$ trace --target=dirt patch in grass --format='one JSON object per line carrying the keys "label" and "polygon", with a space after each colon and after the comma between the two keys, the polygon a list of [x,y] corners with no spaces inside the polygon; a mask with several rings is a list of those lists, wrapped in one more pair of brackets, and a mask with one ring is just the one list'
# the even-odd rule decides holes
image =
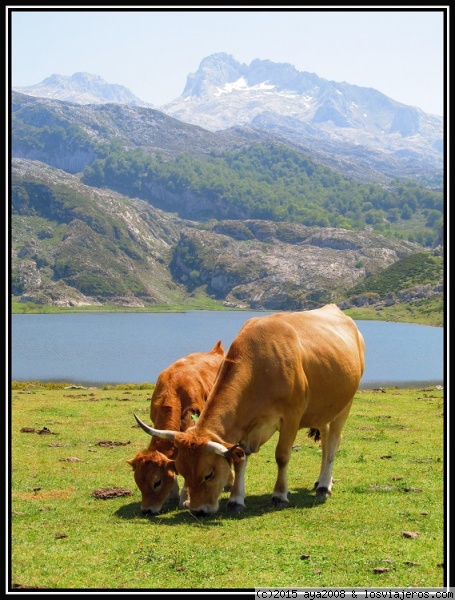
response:
{"label": "dirt patch in grass", "polygon": [[92,496],[99,499],[108,499],[118,497],[128,496],[132,495],[132,491],[126,488],[118,487],[110,487],[106,488],[98,489],[93,491]]}
{"label": "dirt patch in grass", "polygon": [[124,446],[128,445],[132,442],[128,441],[126,442],[116,441],[111,441],[103,440],[96,442],[95,445],[105,447]]}
{"label": "dirt patch in grass", "polygon": [[20,429],[21,433],[36,433],[40,435],[59,435],[54,432],[51,432],[48,428],[44,426],[42,429],[38,430],[32,427],[24,427]]}

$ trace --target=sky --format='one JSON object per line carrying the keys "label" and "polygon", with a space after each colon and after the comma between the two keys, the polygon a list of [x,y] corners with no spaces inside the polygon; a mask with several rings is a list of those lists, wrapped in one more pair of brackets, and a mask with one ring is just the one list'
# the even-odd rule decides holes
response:
{"label": "sky", "polygon": [[120,7],[116,10],[85,6],[81,9],[74,6],[33,7],[7,6],[7,70],[11,87],[34,86],[53,74],[70,76],[77,72],[85,72],[102,77],[107,83],[124,85],[138,98],[159,108],[183,94],[188,75],[197,71],[202,60],[215,53],[225,52],[241,63],[249,64],[257,58],[278,63],[289,63],[299,71],[314,73],[324,79],[375,89],[401,103],[417,107],[430,114],[443,116],[447,81],[445,15],[449,7],[286,7],[195,7]]}

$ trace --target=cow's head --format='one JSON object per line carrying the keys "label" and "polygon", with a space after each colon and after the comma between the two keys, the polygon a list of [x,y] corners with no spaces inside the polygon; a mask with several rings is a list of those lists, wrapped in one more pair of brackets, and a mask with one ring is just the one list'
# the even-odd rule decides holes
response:
{"label": "cow's head", "polygon": [[178,486],[175,465],[174,461],[170,459],[156,449],[138,452],[134,458],[126,462],[132,466],[135,481],[142,494],[141,509],[144,513],[149,513],[156,514],[160,512],[164,503],[170,496],[174,498],[178,498]]}
{"label": "cow's head", "polygon": [[232,480],[232,463],[245,459],[245,452],[239,446],[220,441],[215,441],[197,431],[197,427],[190,428],[185,432],[180,432],[165,430],[157,430],[147,426],[134,414],[138,423],[148,434],[173,441],[177,448],[177,455],[175,461],[176,471],[184,477],[190,500],[183,502],[183,507],[190,509],[193,513],[212,514],[218,511],[219,505],[219,497],[224,488],[228,486]]}

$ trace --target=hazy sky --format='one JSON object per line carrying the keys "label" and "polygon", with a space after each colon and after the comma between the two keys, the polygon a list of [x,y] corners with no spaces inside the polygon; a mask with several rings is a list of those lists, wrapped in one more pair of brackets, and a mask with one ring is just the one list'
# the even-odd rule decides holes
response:
{"label": "hazy sky", "polygon": [[442,116],[445,96],[445,39],[444,10],[450,7],[327,7],[244,7],[240,10],[214,7],[120,7],[116,10],[99,7],[28,7],[6,7],[11,20],[7,30],[9,38],[9,72],[12,87],[34,85],[53,74],[69,76],[76,72],[87,72],[101,77],[108,82],[125,86],[136,96],[159,107],[182,95],[188,74],[195,73],[204,58],[217,52],[226,52],[239,62],[249,64],[256,58],[294,65],[297,70],[311,72],[325,79],[373,88],[398,101]]}

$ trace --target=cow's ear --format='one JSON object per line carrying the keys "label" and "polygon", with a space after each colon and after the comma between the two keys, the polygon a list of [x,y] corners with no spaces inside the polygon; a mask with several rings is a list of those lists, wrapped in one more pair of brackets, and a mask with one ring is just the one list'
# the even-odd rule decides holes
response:
{"label": "cow's ear", "polygon": [[235,444],[228,450],[225,456],[229,461],[231,460],[235,463],[237,463],[241,461],[246,459],[246,455],[244,450],[242,449],[240,445],[236,444]]}
{"label": "cow's ear", "polygon": [[169,460],[167,464],[167,467],[168,469],[176,474],[178,474],[176,467],[175,462],[174,460]]}
{"label": "cow's ear", "polygon": [[128,465],[129,463],[130,467],[131,465],[134,471],[135,468],[135,459],[130,459],[126,460],[126,461]]}

